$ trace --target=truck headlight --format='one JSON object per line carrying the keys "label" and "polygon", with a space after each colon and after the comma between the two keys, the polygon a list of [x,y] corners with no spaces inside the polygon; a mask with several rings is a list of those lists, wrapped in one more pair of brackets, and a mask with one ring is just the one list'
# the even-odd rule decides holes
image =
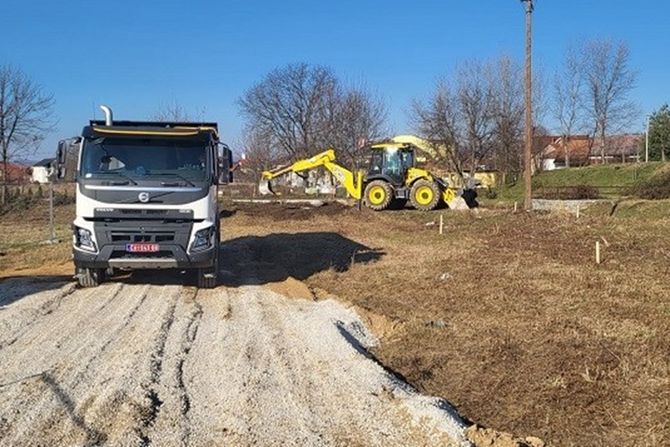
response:
{"label": "truck headlight", "polygon": [[211,226],[204,229],[197,231],[194,236],[194,240],[191,246],[191,251],[200,251],[205,250],[211,248],[213,244],[212,239],[213,241],[212,235],[213,236],[215,230],[215,226]]}
{"label": "truck headlight", "polygon": [[92,233],[88,230],[83,228],[75,227],[75,245],[79,248],[85,250],[94,252],[97,251],[96,245],[93,241],[92,237]]}

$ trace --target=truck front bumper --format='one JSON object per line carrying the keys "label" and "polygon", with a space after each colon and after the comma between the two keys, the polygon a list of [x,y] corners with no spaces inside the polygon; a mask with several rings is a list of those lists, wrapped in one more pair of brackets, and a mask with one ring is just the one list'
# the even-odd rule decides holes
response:
{"label": "truck front bumper", "polygon": [[74,265],[81,268],[99,268],[104,269],[109,267],[127,270],[142,269],[161,269],[178,268],[182,269],[193,268],[205,268],[213,266],[218,253],[215,247],[194,253],[186,253],[182,246],[172,245],[161,245],[160,252],[153,254],[137,254],[125,252],[125,245],[107,245],[102,247],[97,254],[74,248]]}

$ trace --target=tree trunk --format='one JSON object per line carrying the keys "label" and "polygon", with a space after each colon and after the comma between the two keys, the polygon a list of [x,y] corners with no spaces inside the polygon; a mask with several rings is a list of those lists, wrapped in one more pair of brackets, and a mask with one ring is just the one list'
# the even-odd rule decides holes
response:
{"label": "tree trunk", "polygon": [[6,204],[8,200],[7,201],[8,185],[7,187],[8,179],[8,172],[7,161],[5,160],[3,164],[2,183],[2,205]]}
{"label": "tree trunk", "polygon": [[563,137],[562,142],[562,147],[564,152],[565,162],[565,167],[568,168],[570,167],[570,162],[569,155],[567,147],[567,142],[565,137]]}
{"label": "tree trunk", "polygon": [[476,166],[476,153],[474,149],[473,149],[472,153],[471,164],[470,177],[474,177],[475,170]]}
{"label": "tree trunk", "polygon": [[604,129],[601,129],[601,136],[600,140],[601,152],[602,164],[606,164],[605,145],[605,133]]}

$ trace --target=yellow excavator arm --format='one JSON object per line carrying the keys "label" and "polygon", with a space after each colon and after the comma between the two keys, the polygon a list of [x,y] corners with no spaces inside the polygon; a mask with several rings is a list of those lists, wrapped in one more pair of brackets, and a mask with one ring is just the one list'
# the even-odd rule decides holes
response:
{"label": "yellow excavator arm", "polygon": [[359,200],[362,196],[362,183],[363,176],[361,172],[355,173],[336,163],[336,155],[334,149],[329,149],[306,159],[299,160],[290,165],[263,172],[261,178],[259,185],[259,192],[262,194],[274,194],[271,188],[270,181],[276,178],[292,172],[296,173],[303,172],[323,167],[329,171],[334,177],[345,189],[352,198]]}

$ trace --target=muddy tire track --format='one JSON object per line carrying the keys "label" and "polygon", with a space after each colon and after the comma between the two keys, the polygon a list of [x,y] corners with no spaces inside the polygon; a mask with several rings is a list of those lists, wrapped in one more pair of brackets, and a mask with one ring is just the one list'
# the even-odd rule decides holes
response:
{"label": "muddy tire track", "polygon": [[177,363],[175,378],[177,383],[181,414],[183,418],[184,430],[181,439],[183,445],[189,445],[190,430],[189,426],[190,424],[189,413],[191,409],[191,396],[184,380],[184,365],[188,358],[189,354],[196,339],[203,312],[203,308],[201,304],[197,302],[197,289],[193,294],[192,300],[194,307],[182,338],[181,349]]}
{"label": "muddy tire track", "polygon": [[134,429],[140,440],[140,446],[151,446],[151,438],[149,432],[153,427],[161,409],[163,402],[159,396],[158,386],[160,383],[163,372],[163,365],[165,349],[168,336],[175,319],[175,310],[177,306],[178,298],[175,298],[163,316],[158,335],[154,343],[154,348],[151,353],[150,368],[150,379],[149,383],[141,385],[144,391],[144,397],[149,403],[148,407],[144,407],[140,411],[141,416],[140,425]]}

